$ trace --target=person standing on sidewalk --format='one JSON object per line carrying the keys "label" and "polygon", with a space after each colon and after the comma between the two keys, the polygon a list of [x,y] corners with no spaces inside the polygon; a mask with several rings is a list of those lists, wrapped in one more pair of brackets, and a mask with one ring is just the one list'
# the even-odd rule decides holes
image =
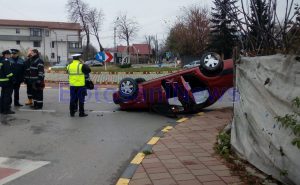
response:
{"label": "person standing on sidewalk", "polygon": [[10,63],[11,51],[9,50],[7,50],[2,52],[3,57],[2,58],[0,62],[0,79],[1,93],[0,106],[0,110],[1,114],[14,114],[16,113],[10,110],[10,105],[12,101],[12,95],[13,91],[14,79],[11,61]]}
{"label": "person standing on sidewalk", "polygon": [[[30,95],[32,95],[33,104],[32,108],[35,109],[42,109],[43,107],[43,90],[45,86],[44,79],[44,63],[42,59],[40,59],[38,49],[34,49],[30,51],[30,57],[27,64],[26,73],[25,77],[27,82],[26,81],[28,88],[28,97],[30,100]],[[30,103],[32,102],[27,102]]]}
{"label": "person standing on sidewalk", "polygon": [[25,61],[24,66],[25,64],[24,80],[25,83],[27,87],[27,93],[28,101],[24,104],[28,106],[33,106],[33,103],[32,86],[30,82],[30,71],[31,57],[32,49],[29,49],[27,55],[27,59]]}
{"label": "person standing on sidewalk", "polygon": [[91,70],[88,65],[84,64],[82,64],[80,60],[81,56],[81,54],[75,54],[71,56],[73,57],[73,59],[72,63],[67,66],[67,71],[69,76],[70,92],[70,107],[69,105],[70,113],[70,117],[74,117],[75,113],[78,108],[78,104],[79,106],[79,117],[85,117],[89,115],[85,113],[84,107],[84,104],[86,92],[87,90],[85,85],[86,82],[85,75],[88,75],[91,71]]}
{"label": "person standing on sidewalk", "polygon": [[19,106],[23,106],[23,105],[19,103],[19,92],[21,84],[24,80],[24,74],[25,68],[24,61],[23,59],[19,57],[19,50],[15,49],[11,49],[12,53],[11,61],[12,63],[13,72],[15,80],[15,83],[13,88],[14,98],[14,106],[21,107]]}

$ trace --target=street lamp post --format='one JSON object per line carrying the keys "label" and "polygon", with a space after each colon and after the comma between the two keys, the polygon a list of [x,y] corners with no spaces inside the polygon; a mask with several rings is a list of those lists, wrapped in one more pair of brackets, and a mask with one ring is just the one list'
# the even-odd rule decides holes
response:
{"label": "street lamp post", "polygon": [[117,57],[117,53],[116,38],[116,32],[117,28],[116,24],[119,19],[119,18],[118,16],[115,22],[114,29],[114,52],[115,50],[114,63],[118,62],[117,61],[116,59]]}
{"label": "street lamp post", "polygon": [[116,25],[114,28],[114,49],[116,52]]}

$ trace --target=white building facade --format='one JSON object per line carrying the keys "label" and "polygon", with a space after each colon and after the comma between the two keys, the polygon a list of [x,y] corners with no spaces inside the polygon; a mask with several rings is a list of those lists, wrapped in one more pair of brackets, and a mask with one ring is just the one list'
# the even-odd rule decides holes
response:
{"label": "white building facade", "polygon": [[55,63],[66,62],[71,59],[71,55],[75,53],[82,52],[82,40],[80,35],[81,31],[80,24],[76,23],[53,22],[35,21],[12,20],[8,20],[0,19],[0,51],[14,48],[15,49],[19,49],[24,55],[28,49],[37,49],[41,54],[43,59],[51,63]]}

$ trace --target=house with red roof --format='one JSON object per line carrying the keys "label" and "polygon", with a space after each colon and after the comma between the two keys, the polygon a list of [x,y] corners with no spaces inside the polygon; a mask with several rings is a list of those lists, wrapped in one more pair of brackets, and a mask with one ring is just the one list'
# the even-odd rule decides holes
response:
{"label": "house with red roof", "polygon": [[129,47],[121,45],[117,46],[116,50],[112,48],[108,49],[107,50],[111,52],[116,52],[120,55],[125,56],[123,55],[127,55],[127,50],[128,50],[131,57],[131,62],[134,63],[147,63],[150,59],[150,58],[153,54],[153,52],[150,45],[148,44],[133,44]]}

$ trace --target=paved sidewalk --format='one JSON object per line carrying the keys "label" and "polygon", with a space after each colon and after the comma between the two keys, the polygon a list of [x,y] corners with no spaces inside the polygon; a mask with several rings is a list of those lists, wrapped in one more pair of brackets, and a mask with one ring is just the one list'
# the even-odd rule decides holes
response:
{"label": "paved sidewalk", "polygon": [[218,155],[216,155],[213,148],[219,131],[224,128],[224,126],[232,120],[232,109],[222,109],[201,114],[177,125],[171,130],[164,135],[153,147],[153,154],[146,156],[130,181],[129,185],[171,185],[175,184],[184,185],[214,185],[237,184],[243,184],[237,176],[232,175],[225,163]]}

